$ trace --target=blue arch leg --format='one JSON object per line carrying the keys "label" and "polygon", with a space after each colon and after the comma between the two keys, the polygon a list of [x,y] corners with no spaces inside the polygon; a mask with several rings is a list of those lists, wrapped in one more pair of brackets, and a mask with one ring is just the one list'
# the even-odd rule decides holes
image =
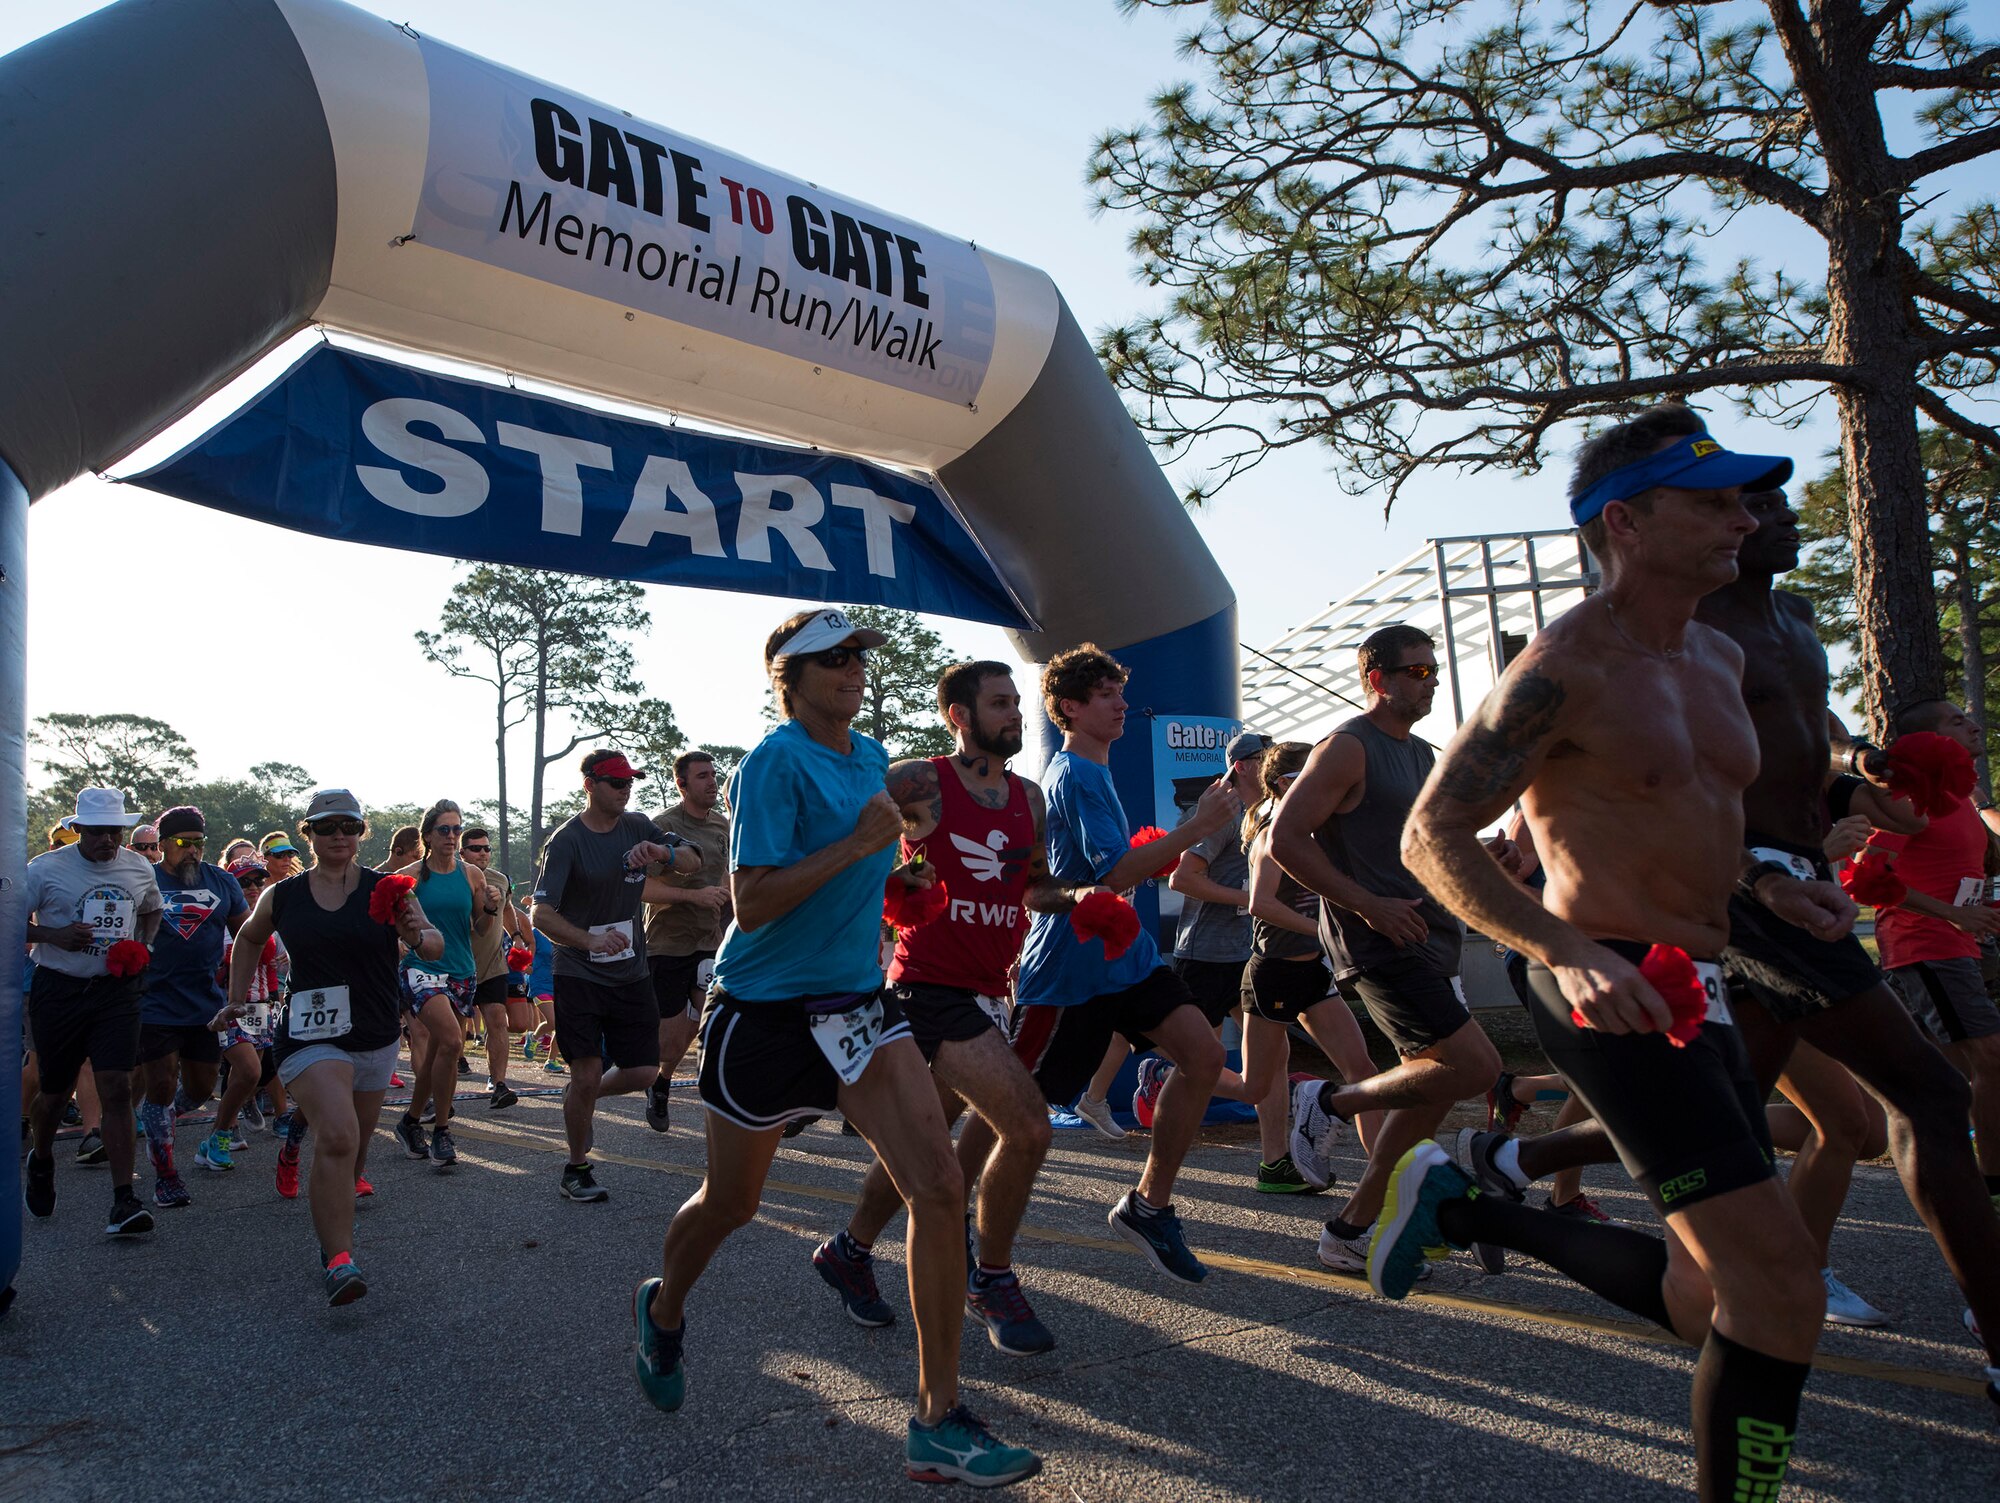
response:
{"label": "blue arch leg", "polygon": [[[24,1000],[21,991],[26,915],[22,900],[26,844],[25,669],[25,554],[29,498],[23,485],[5,463],[0,461],[0,1037],[6,1052],[0,1059],[0,1122],[16,1120],[21,1107],[19,1062]],[[19,1157],[0,1153],[0,1311],[10,1302],[21,1259],[23,1207]]]}

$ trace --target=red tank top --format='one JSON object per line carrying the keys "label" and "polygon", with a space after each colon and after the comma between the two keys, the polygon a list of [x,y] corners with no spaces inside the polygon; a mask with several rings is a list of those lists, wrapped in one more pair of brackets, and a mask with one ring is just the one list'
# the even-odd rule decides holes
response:
{"label": "red tank top", "polygon": [[983,807],[967,792],[948,756],[930,759],[937,773],[942,802],[939,826],[921,842],[903,842],[906,861],[921,847],[949,893],[945,915],[900,935],[888,973],[889,980],[962,989],[997,998],[1007,994],[1007,974],[1018,955],[1030,920],[1023,904],[1033,846],[1033,816],[1019,776],[1008,774],[1009,799],[1004,811]]}

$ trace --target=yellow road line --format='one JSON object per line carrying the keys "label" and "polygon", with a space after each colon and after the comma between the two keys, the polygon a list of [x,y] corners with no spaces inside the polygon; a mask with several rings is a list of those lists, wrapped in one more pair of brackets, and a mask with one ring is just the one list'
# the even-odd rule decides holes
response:
{"label": "yellow road line", "polygon": [[[1665,1345],[1679,1345],[1679,1339],[1650,1324],[1462,1295],[1412,1291],[1409,1302],[1489,1316],[1497,1315],[1565,1329]],[[1970,1376],[1822,1353],[1814,1358],[1815,1369],[1969,1397],[1983,1396],[1983,1384]],[[1202,1251],[1199,1258],[1211,1267],[1275,1281],[1353,1293],[1371,1293],[1365,1279],[1220,1252]],[[523,1131],[468,1124],[456,1117],[451,1125],[454,1134],[568,1156],[566,1142]],[[1024,1224],[1018,1234],[1024,1238],[1084,1249],[1140,1256],[1137,1250],[1123,1240],[1087,1235],[1054,1227]],[[602,1162],[698,1179],[706,1172],[701,1165],[623,1155],[592,1148],[593,1157]],[[767,1190],[836,1204],[853,1205],[859,1198],[855,1192],[768,1178]]]}

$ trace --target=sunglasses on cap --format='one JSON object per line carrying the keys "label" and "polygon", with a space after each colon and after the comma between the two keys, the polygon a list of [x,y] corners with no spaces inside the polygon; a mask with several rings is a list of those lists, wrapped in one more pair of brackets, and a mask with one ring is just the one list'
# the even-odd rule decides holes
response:
{"label": "sunglasses on cap", "polygon": [[1439,671],[1437,665],[1430,663],[1413,663],[1391,668],[1379,670],[1385,674],[1395,674],[1404,676],[1418,682],[1427,682],[1436,678]]}
{"label": "sunglasses on cap", "polygon": [[310,827],[313,835],[330,837],[335,836],[358,837],[366,832],[365,822],[357,819],[336,817],[312,822]]}
{"label": "sunglasses on cap", "polygon": [[593,775],[591,781],[601,783],[611,788],[621,790],[630,788],[634,780],[630,777],[597,776]]}
{"label": "sunglasses on cap", "polygon": [[868,649],[842,645],[803,655],[807,660],[825,668],[837,670],[846,667],[851,660],[866,663]]}

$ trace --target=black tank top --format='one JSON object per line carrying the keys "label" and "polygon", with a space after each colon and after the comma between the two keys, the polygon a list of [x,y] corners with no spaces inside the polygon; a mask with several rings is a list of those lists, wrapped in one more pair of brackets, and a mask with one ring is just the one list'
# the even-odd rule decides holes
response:
{"label": "black tank top", "polygon": [[[293,994],[340,985],[348,987],[354,1027],[344,1036],[315,1042],[330,1043],[352,1054],[373,1050],[395,1042],[400,1032],[400,1002],[397,981],[399,947],[395,929],[369,918],[369,898],[382,873],[359,866],[357,886],[340,909],[328,912],[308,891],[308,875],[304,871],[277,884],[271,893],[274,926],[292,959],[291,990]],[[274,1053],[279,1060],[309,1044],[292,1039],[283,1023],[275,1031]]]}
{"label": "black tank top", "polygon": [[[1293,960],[1319,957],[1323,951],[1319,936],[1300,933],[1270,924],[1260,918],[1253,920],[1253,954],[1260,957]],[[1278,902],[1312,920],[1317,920],[1320,906],[1319,896],[1303,886],[1280,868],[1275,895]]]}

